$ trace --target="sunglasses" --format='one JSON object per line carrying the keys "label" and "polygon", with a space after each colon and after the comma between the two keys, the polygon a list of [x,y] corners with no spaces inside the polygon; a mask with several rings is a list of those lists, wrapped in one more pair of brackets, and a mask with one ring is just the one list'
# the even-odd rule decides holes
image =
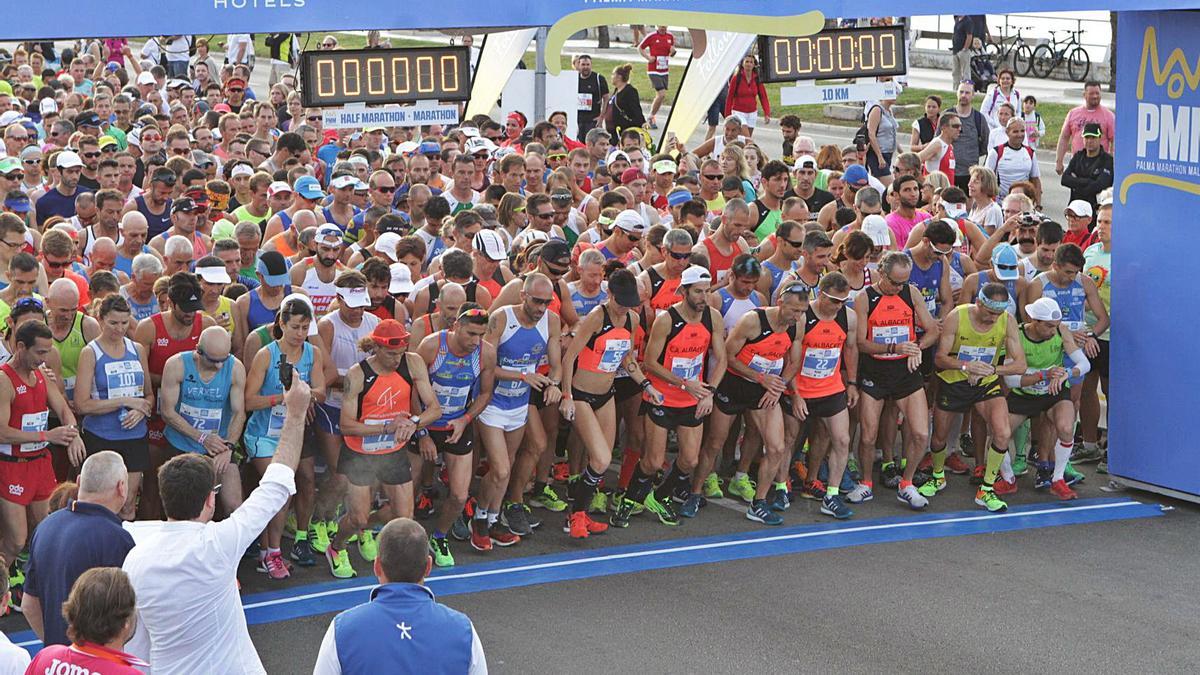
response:
{"label": "sunglasses", "polygon": [[106,154],[111,154],[109,153],[115,154],[118,150],[117,145],[108,145],[99,152]]}
{"label": "sunglasses", "polygon": [[228,360],[229,355],[222,359],[215,359],[211,357],[201,348],[197,347],[195,351],[203,358],[210,363],[217,365],[223,364]]}
{"label": "sunglasses", "polygon": [[553,217],[554,213],[552,210],[551,212],[539,213],[535,213],[534,216],[540,219],[549,219]]}
{"label": "sunglasses", "polygon": [[849,296],[844,297],[840,298],[834,296],[826,292],[822,292],[822,294],[831,301],[839,305],[844,304],[849,301]]}
{"label": "sunglasses", "polygon": [[467,318],[482,317],[487,317],[488,315],[487,310],[480,308],[473,308],[461,312],[458,316],[458,320],[462,320]]}
{"label": "sunglasses", "polygon": [[[381,346],[393,348],[403,347],[408,341],[408,337],[394,337],[382,338],[372,336],[372,341]],[[468,310],[471,311],[477,311],[475,310]],[[477,310],[481,311],[485,310]]]}
{"label": "sunglasses", "polygon": [[554,298],[545,298],[531,297],[529,298],[535,305],[539,306],[548,307],[552,302]]}
{"label": "sunglasses", "polygon": [[243,93],[245,89],[236,87],[231,87],[226,90],[230,93]]}
{"label": "sunglasses", "polygon": [[1018,270],[1018,265],[1007,265],[996,263],[993,265],[999,270]]}
{"label": "sunglasses", "polygon": [[788,240],[784,240],[786,243],[795,248],[801,248],[803,245],[803,240],[799,241]]}
{"label": "sunglasses", "polygon": [[23,164],[32,166],[40,164],[41,160],[39,159],[23,159]]}
{"label": "sunglasses", "polygon": [[679,253],[672,251],[668,251],[669,256],[674,259],[679,260],[685,260],[691,257],[692,253],[690,251],[688,252]]}
{"label": "sunglasses", "polygon": [[724,176],[720,174],[703,174],[703,178],[709,180],[721,180]]}
{"label": "sunglasses", "polygon": [[569,270],[569,266],[556,266],[548,264],[547,263],[546,268],[548,272],[554,275],[559,276],[566,274]]}
{"label": "sunglasses", "polygon": [[100,151],[89,152],[81,153],[83,157],[88,158],[97,158],[101,155]]}
{"label": "sunglasses", "polygon": [[374,188],[379,191],[386,194],[390,194],[395,192],[397,188],[394,186],[381,186]]}
{"label": "sunglasses", "polygon": [[24,176],[24,173],[18,172],[8,174],[4,174],[4,178],[15,181],[16,180],[23,180]]}
{"label": "sunglasses", "polygon": [[637,243],[641,241],[642,237],[640,236],[636,236],[630,233],[626,232],[625,235],[628,240],[632,243]]}
{"label": "sunglasses", "polygon": [[547,160],[562,160],[567,158],[569,156],[566,154],[560,154],[556,153],[547,155]]}
{"label": "sunglasses", "polygon": [[223,486],[223,484],[221,483],[218,483],[212,488],[211,493],[214,494],[220,493],[219,492]]}
{"label": "sunglasses", "polygon": [[953,251],[952,247],[948,249],[943,250],[936,247],[931,246],[931,249],[934,254],[938,256],[945,256],[950,255]]}
{"label": "sunglasses", "polygon": [[70,260],[58,262],[52,261],[48,259],[44,259],[44,261],[48,267],[55,269],[60,269],[68,267],[72,264]]}
{"label": "sunglasses", "polygon": [[313,121],[313,122],[322,120],[320,115],[311,115],[306,117],[307,122],[308,121]]}

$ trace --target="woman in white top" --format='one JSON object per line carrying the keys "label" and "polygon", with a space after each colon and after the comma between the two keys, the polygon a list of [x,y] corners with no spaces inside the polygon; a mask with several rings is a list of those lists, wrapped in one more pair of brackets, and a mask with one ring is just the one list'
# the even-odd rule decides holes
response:
{"label": "woman in white top", "polygon": [[1014,112],[1021,109],[1021,96],[1015,85],[1015,73],[1008,66],[1002,66],[997,75],[997,81],[986,89],[980,111],[989,121],[989,125],[993,128],[1000,124],[998,117],[1000,103],[1007,103],[1011,105]]}
{"label": "woman in white top", "polygon": [[1003,224],[1004,218],[1002,209],[995,199],[998,193],[998,181],[994,171],[982,166],[971,166],[968,185],[968,219],[982,227],[989,236]]}

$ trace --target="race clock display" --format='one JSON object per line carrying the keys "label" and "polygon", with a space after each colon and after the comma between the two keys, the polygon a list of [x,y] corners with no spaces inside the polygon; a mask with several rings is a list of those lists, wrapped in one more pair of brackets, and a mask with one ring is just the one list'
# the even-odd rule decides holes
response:
{"label": "race clock display", "polygon": [[761,62],[762,78],[763,82],[788,82],[800,80],[872,77],[901,75],[906,72],[904,26],[878,26],[874,27],[827,29],[813,35],[801,37],[759,36],[759,54]]}
{"label": "race clock display", "polygon": [[426,100],[457,101],[469,99],[470,92],[469,48],[465,47],[448,47],[306,51],[302,53],[300,68],[302,88],[302,102],[305,107],[332,107],[355,103],[376,104],[399,104]]}

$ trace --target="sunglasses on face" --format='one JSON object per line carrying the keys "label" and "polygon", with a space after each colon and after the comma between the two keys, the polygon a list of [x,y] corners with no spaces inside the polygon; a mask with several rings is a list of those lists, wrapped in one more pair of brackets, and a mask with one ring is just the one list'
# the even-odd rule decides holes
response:
{"label": "sunglasses on face", "polygon": [[55,269],[62,269],[70,266],[71,262],[69,260],[65,261],[52,261],[48,259],[44,259],[44,261],[48,267]]}
{"label": "sunglasses on face", "polygon": [[670,257],[676,260],[685,260],[691,257],[691,252],[685,252],[679,253],[672,251],[667,251]]}
{"label": "sunglasses on face", "polygon": [[549,219],[553,217],[554,213],[552,210],[551,212],[539,213],[534,214],[536,218],[543,219]]}
{"label": "sunglasses on face", "polygon": [[99,152],[106,154],[110,153],[114,154],[119,150],[115,145],[108,145]]}
{"label": "sunglasses on face", "polygon": [[102,154],[98,151],[89,152],[81,153],[83,157],[88,158],[98,158]]}
{"label": "sunglasses on face", "polygon": [[1018,265],[1006,265],[997,263],[993,265],[999,270],[1004,270],[1009,271],[1018,269]]}
{"label": "sunglasses on face", "polygon": [[559,276],[566,274],[569,270],[569,266],[558,266],[547,264],[546,268],[549,273],[554,275]]}
{"label": "sunglasses on face", "polygon": [[795,248],[801,248],[803,244],[803,240],[799,241],[795,241],[788,239],[783,240],[791,246]]}
{"label": "sunglasses on face", "polygon": [[822,292],[822,294],[831,301],[839,305],[844,304],[849,300],[849,296],[839,298],[830,294],[826,292]]}
{"label": "sunglasses on face", "polygon": [[307,121],[316,122],[314,121],[319,121],[321,120],[321,116],[317,115],[311,115],[306,117]]}
{"label": "sunglasses on face", "polygon": [[396,190],[396,186],[381,186],[373,188],[383,193],[388,194],[394,193]]}
{"label": "sunglasses on face", "polygon": [[231,87],[226,90],[230,93],[243,93],[245,89],[236,87]]}
{"label": "sunglasses on face", "polygon": [[15,173],[5,174],[4,177],[5,178],[12,181],[21,180],[24,178],[24,174],[20,172],[13,172]]}
{"label": "sunglasses on face", "polygon": [[553,302],[553,298],[540,298],[531,296],[529,300],[538,306],[547,307]]}
{"label": "sunglasses on face", "polygon": [[39,159],[25,159],[22,164],[33,166],[40,164],[41,160]]}

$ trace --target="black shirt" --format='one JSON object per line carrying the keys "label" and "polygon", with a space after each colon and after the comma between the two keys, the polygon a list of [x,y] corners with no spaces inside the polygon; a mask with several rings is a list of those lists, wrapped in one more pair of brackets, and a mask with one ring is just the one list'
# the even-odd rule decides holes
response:
{"label": "black shirt", "polygon": [[[578,92],[581,96],[577,118],[581,121],[591,121],[599,114],[602,98],[610,92],[606,79],[597,72],[593,71],[589,77],[585,78],[581,76],[578,83]],[[590,109],[583,108],[583,98],[586,94],[591,96],[591,105]]]}
{"label": "black shirt", "polygon": [[966,44],[967,35],[970,34],[974,37],[980,37],[974,34],[974,18],[970,15],[960,15],[955,23],[953,30],[951,51],[956,54],[971,45]]}
{"label": "black shirt", "polygon": [[[835,200],[834,196],[830,192],[814,187],[813,194],[807,198],[803,198],[811,214],[814,219],[821,209],[827,204]],[[785,199],[798,196],[793,188],[789,188],[784,197]]]}
{"label": "black shirt", "polygon": [[77,185],[87,189],[86,191],[90,191],[94,192],[99,191],[100,187],[97,179],[90,178],[81,174]]}
{"label": "black shirt", "polygon": [[613,127],[612,132],[632,128],[640,128],[646,121],[641,106],[639,94],[632,85],[627,85],[614,96],[612,119]]}
{"label": "black shirt", "polygon": [[1062,185],[1070,190],[1070,200],[1080,199],[1089,202],[1094,208],[1096,204],[1096,194],[1113,185],[1114,175],[1114,167],[1113,156],[1101,149],[1096,157],[1088,157],[1084,150],[1073,155],[1061,178]]}

